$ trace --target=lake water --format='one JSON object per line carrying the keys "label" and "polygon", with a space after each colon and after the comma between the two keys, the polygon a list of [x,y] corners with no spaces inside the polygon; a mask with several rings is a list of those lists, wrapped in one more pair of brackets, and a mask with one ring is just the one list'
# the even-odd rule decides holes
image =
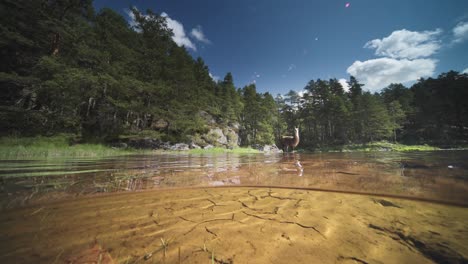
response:
{"label": "lake water", "polygon": [[178,154],[139,155],[120,157],[92,159],[0,160],[0,193],[2,212],[0,219],[0,263],[82,263],[99,260],[104,263],[315,263],[467,263],[468,257],[468,151],[438,151],[401,153],[387,152],[368,153],[286,154],[202,154],[198,155]]}
{"label": "lake water", "polygon": [[[140,155],[95,159],[6,160],[0,161],[1,194],[4,208],[27,202],[35,196],[71,195],[109,192],[134,191],[150,189],[224,186],[245,186],[288,187],[385,195],[409,198],[424,199],[466,205],[468,204],[468,151],[439,151],[437,152],[414,152],[404,153],[384,152],[362,153],[290,154],[226,154],[198,155],[178,154]],[[5,204],[7,200],[12,204]]]}

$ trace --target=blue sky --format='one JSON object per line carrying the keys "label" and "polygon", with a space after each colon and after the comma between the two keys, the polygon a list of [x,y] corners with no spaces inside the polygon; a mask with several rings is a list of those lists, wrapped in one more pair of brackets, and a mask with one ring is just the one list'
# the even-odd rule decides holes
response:
{"label": "blue sky", "polygon": [[169,25],[175,33],[174,40],[180,45],[184,45],[193,57],[202,57],[210,69],[211,75],[222,79],[227,72],[232,72],[236,86],[241,87],[255,81],[258,91],[283,94],[290,90],[301,91],[310,79],[348,79],[351,73],[369,90],[378,91],[392,82],[401,82],[408,85],[421,77],[434,77],[449,70],[463,71],[468,69],[468,0],[398,0],[390,1],[362,0],[350,1],[328,0],[317,1],[311,0],[235,0],[202,0],[198,1],[182,0],[95,0],[94,5],[97,10],[103,7],[110,7],[126,17],[132,22],[126,11],[132,5],[144,12],[148,8],[167,17]]}

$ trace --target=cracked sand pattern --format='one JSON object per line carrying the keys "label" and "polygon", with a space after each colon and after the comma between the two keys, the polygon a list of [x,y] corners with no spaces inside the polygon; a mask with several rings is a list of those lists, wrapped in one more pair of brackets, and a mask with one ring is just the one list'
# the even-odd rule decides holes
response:
{"label": "cracked sand pattern", "polygon": [[391,198],[302,190],[266,188],[202,188],[196,189],[164,190],[135,193],[122,193],[100,196],[84,197],[15,209],[5,210],[0,216],[0,263],[7,263],[78,263],[84,251],[88,260],[93,257],[103,259],[109,263],[211,263],[212,259],[216,263],[468,263],[468,212],[466,208]]}

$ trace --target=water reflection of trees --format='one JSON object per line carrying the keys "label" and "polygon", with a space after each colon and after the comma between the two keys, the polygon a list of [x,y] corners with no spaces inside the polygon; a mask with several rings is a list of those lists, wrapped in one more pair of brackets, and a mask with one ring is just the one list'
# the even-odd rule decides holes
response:
{"label": "water reflection of trees", "polygon": [[[298,153],[242,155],[226,153],[219,155],[165,155],[137,156],[104,160],[67,162],[63,174],[47,176],[48,172],[43,167],[38,177],[19,177],[3,178],[1,183],[4,194],[20,191],[27,195],[40,192],[64,192],[82,194],[101,192],[134,191],[145,189],[177,187],[190,187],[232,185],[299,187],[318,189],[387,194],[462,200],[468,192],[467,176],[467,161],[451,153],[448,158],[441,154],[433,154],[419,157],[423,154],[351,153],[311,154]],[[36,163],[32,164],[28,171],[34,171]],[[53,174],[57,173],[58,165],[53,167]],[[8,172],[16,170],[12,164]],[[25,170],[17,170],[23,174]]]}
{"label": "water reflection of trees", "polygon": [[454,179],[443,177],[444,172],[443,168],[434,168],[428,169],[421,165],[417,167],[406,166],[402,168],[403,159],[399,156],[394,154],[384,158],[380,154],[336,155],[325,154],[311,156],[306,154],[294,153],[287,153],[278,155],[233,155],[229,154],[219,155],[205,155],[186,157],[184,161],[172,158],[160,159],[158,166],[145,166],[145,169],[134,170],[134,178],[128,180],[126,190],[173,187],[216,186],[237,185],[283,186],[370,193],[377,193],[410,196],[455,197],[461,196],[452,193],[454,186],[458,189],[466,189],[466,183],[456,186]]}

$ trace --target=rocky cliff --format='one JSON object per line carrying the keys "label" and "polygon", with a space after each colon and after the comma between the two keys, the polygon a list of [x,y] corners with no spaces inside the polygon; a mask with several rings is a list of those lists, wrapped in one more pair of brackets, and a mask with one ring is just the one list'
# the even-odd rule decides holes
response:
{"label": "rocky cliff", "polygon": [[[239,124],[237,123],[221,124],[224,123],[214,117],[210,114],[204,111],[200,111],[199,116],[204,122],[207,128],[205,133],[198,133],[189,136],[187,142],[167,142],[150,136],[136,137],[124,140],[114,145],[119,147],[126,146],[136,148],[153,149],[176,150],[185,150],[199,148],[209,148],[216,147],[233,148],[239,146]],[[170,121],[161,118],[152,122],[151,128],[156,132],[160,132],[165,130],[170,125]]]}

